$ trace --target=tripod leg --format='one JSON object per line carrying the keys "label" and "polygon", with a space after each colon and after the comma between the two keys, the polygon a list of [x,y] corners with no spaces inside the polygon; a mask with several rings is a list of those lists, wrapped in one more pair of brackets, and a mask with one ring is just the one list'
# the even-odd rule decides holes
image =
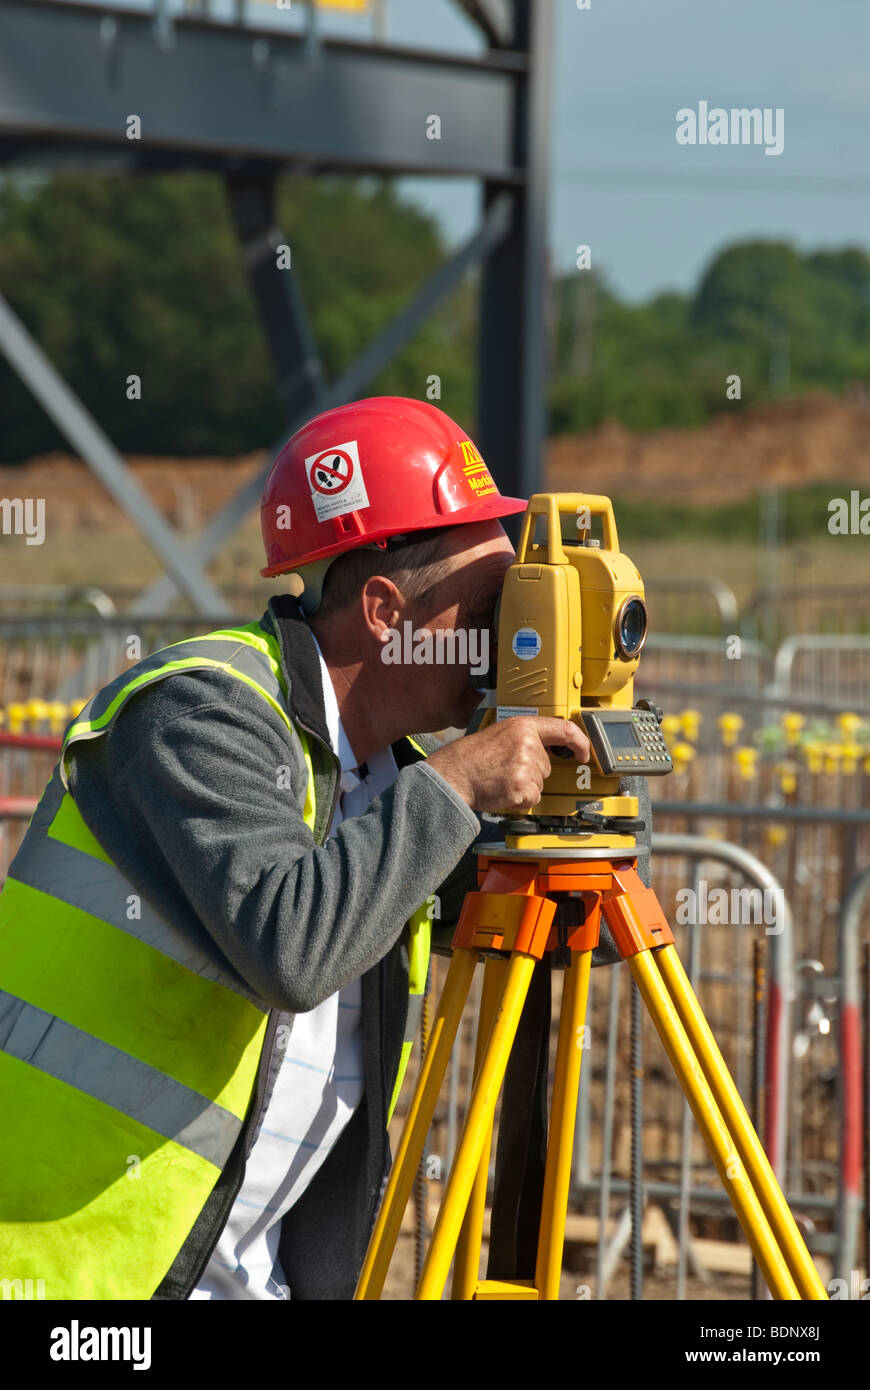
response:
{"label": "tripod leg", "polygon": [[[480,1254],[485,1211],[493,1126],[490,1120],[488,1135],[485,1140],[467,1211],[462,1227],[455,1255],[451,1297],[455,1300],[472,1301],[480,1273]],[[491,1032],[503,988],[506,960],[490,958],[485,963],[473,1072],[476,1081]]]}
{"label": "tripod leg", "polygon": [[559,1294],[578,1091],[584,1042],[583,1031],[587,1005],[592,951],[572,951],[570,967],[565,971],[546,1160],[535,1282],[542,1300],[558,1300]]}
{"label": "tripod leg", "polygon": [[355,1300],[379,1299],[412,1187],[469,990],[476,963],[475,953],[467,948],[454,950],[424,1059],[398,1150],[367,1252],[355,1294]]}
{"label": "tripod leg", "polygon": [[799,1300],[801,1296],[738,1153],[737,1145],[728,1129],[661,974],[653,950],[642,950],[628,957],[629,965],[715,1163],[725,1190],[729,1196],[773,1296],[782,1300]]}
{"label": "tripod leg", "polygon": [[731,1076],[674,947],[669,945],[655,949],[654,953],[659,970],[677,1010],[723,1116],[736,1142],[738,1152],[786,1259],[802,1300],[827,1300],[827,1294]]}
{"label": "tripod leg", "polygon": [[436,1300],[441,1297],[486,1140],[491,1131],[496,1103],[536,960],[534,956],[516,952],[510,958],[498,1011],[475,1084],[465,1122],[415,1297],[422,1300]]}

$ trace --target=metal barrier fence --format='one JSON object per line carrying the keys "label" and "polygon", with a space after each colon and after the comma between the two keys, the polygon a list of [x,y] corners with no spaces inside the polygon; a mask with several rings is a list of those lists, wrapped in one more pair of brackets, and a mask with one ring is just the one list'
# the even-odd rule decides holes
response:
{"label": "metal barrier fence", "polygon": [[870,636],[841,636],[813,634],[788,637],[779,647],[774,658],[772,681],[768,694],[771,700],[788,700],[793,693],[799,692],[810,697],[856,704],[870,711]]}
{"label": "metal barrier fence", "polygon": [[[663,874],[664,859],[692,860],[695,872],[676,876],[688,912],[678,909],[668,914],[690,978],[741,1091],[748,1096],[752,1074],[764,1061],[766,1116],[762,1124],[759,1104],[752,1119],[767,1141],[768,1154],[781,1181],[785,1181],[786,1135],[790,1037],[788,1002],[791,998],[794,960],[791,915],[782,889],[763,863],[738,846],[693,836],[654,834],[653,882],[666,908],[673,895],[672,875]],[[631,1137],[643,1146],[644,1196],[659,1204],[677,1242],[676,1298],[684,1298],[688,1263],[703,1278],[704,1258],[692,1245],[689,1222],[694,1187],[701,1186],[700,1207],[730,1214],[729,1196],[719,1187],[715,1168],[695,1131],[690,1111],[665,1062],[656,1030],[645,1020],[642,1050],[644,1070],[642,1133]],[[585,1208],[594,1194],[598,1223],[595,1297],[602,1298],[629,1234],[625,1213],[615,1224],[613,1240],[607,1242],[614,1161],[614,1116],[620,1112],[617,1086],[618,1058],[627,1056],[620,1028],[619,995],[623,969],[594,972],[595,985],[604,974],[608,982],[606,1013],[607,1057],[594,1063],[595,1044],[593,1031],[591,1065],[581,1086],[573,1184],[573,1197]],[[715,863],[737,870],[740,879],[753,885],[758,897],[753,900],[732,888],[726,921],[714,925],[707,920],[708,882],[700,876],[700,864]],[[770,953],[766,1036],[752,1026],[754,982],[751,949],[760,936]],[[590,1126],[601,1129],[596,1177],[590,1159]],[[627,1196],[628,1181],[615,1184]],[[616,1163],[625,1172],[625,1153]],[[604,1020],[604,1000],[596,1007]]]}
{"label": "metal barrier fence", "polygon": [[31,610],[36,614],[46,615],[47,604],[52,616],[58,610],[68,613],[83,609],[105,617],[111,616],[117,612],[116,605],[104,590],[92,586],[24,585],[0,584],[0,615],[15,616]]}
{"label": "metal barrier fence", "polygon": [[[741,843],[761,854],[785,886],[794,917],[795,962],[790,1047],[792,1060],[789,1093],[789,1147],[785,1169],[789,1199],[819,1226],[810,1236],[812,1249],[831,1254],[855,1245],[856,1186],[870,1159],[867,1149],[859,1156],[861,1062],[856,1057],[855,992],[858,986],[854,961],[858,916],[864,899],[856,899],[853,886],[862,866],[870,862],[870,810],[813,804],[772,807],[755,804],[689,803],[657,800],[653,811],[656,826],[680,823],[712,833],[730,833],[739,824]],[[847,1164],[837,1137],[843,1125],[849,1135]],[[849,954],[844,943],[847,929],[852,931],[853,947]]]}
{"label": "metal barrier fence", "polygon": [[[736,648],[728,648],[728,639],[652,635],[648,641],[637,682],[637,695],[651,697],[670,710],[682,703],[704,715],[707,730],[715,730],[715,719],[728,710],[743,711],[744,717],[760,724],[785,705],[812,713],[834,713],[851,708],[870,711],[870,640],[842,639],[798,639],[785,643],[773,660],[761,645],[744,641]],[[152,616],[71,614],[0,616],[0,705],[90,694],[144,655],[190,635],[239,622],[237,616],[156,615]],[[805,674],[805,662],[814,652],[824,655],[825,678],[812,679]]]}
{"label": "metal barrier fence", "polygon": [[868,612],[866,585],[827,585],[821,586],[800,585],[765,588],[751,595],[743,609],[740,631],[773,647],[790,635],[820,633],[845,635],[870,633],[870,616]]}
{"label": "metal barrier fence", "polygon": [[677,682],[683,684],[757,690],[763,689],[769,678],[771,659],[768,649],[761,644],[732,634],[721,637],[695,636],[652,631],[646,642],[638,678],[657,685],[661,682]]}
{"label": "metal barrier fence", "polygon": [[865,1009],[862,1021],[860,950],[862,915],[866,923],[866,969],[870,968],[870,866],[852,882],[841,907],[838,937],[839,1030],[840,1062],[838,1073],[840,1168],[835,1274],[849,1283],[851,1271],[860,1267],[859,1239],[862,1216],[865,1230],[864,1267],[870,1274],[870,1096],[868,1090],[870,1063],[870,978],[865,979]]}
{"label": "metal barrier fence", "polygon": [[[696,705],[702,713],[713,714],[734,707],[779,713],[784,707],[834,713],[852,708],[870,717],[870,636],[805,635],[787,638],[774,654],[761,643],[732,632],[710,637],[652,631],[646,644],[636,683],[637,692],[672,708],[678,702]],[[136,659],[128,655],[131,643],[143,655],[188,635],[239,622],[239,611],[257,617],[266,604],[254,592],[246,596],[246,606],[211,618],[195,614],[139,615],[115,613],[113,599],[100,589],[57,588],[58,601],[66,605],[65,612],[20,612],[41,590],[25,587],[11,591],[8,586],[0,591],[0,704],[53,695],[56,684],[81,671],[80,680],[90,692]],[[6,611],[6,605],[15,605],[15,615]],[[81,612],[83,605],[96,611]]]}
{"label": "metal barrier fence", "polygon": [[0,884],[5,877],[9,865],[19,845],[44,786],[50,776],[60,748],[61,740],[57,735],[38,735],[0,731]]}
{"label": "metal barrier fence", "polygon": [[644,583],[652,630],[657,633],[715,633],[723,635],[733,634],[739,632],[739,617],[737,599],[731,587],[719,579],[651,579]]}
{"label": "metal barrier fence", "polygon": [[684,708],[694,710],[705,722],[705,729],[715,729],[715,718],[725,711],[752,708],[757,699],[761,708],[765,703],[762,693],[769,683],[772,666],[770,653],[758,643],[745,641],[737,637],[699,637],[653,632],[647,640],[635,682],[635,698],[649,698],[669,712]]}
{"label": "metal barrier fence", "polygon": [[[777,711],[785,706],[823,713],[853,708],[870,714],[870,638],[805,637],[788,639],[773,657],[762,645],[733,635],[717,638],[652,634],[647,642],[637,681],[637,692],[671,708],[680,701],[712,716],[730,708]],[[66,697],[98,688],[142,655],[190,635],[239,622],[238,615],[126,615],[106,611],[102,605],[112,603],[101,591],[68,591],[70,603],[89,602],[102,611],[11,615],[0,610],[0,705],[35,698]],[[252,598],[248,616],[259,615],[258,601]]]}
{"label": "metal barrier fence", "polygon": [[[870,810],[658,801],[654,807],[653,883],[675,931],[679,953],[814,1255],[829,1258],[840,1277],[861,1266],[858,1242],[870,1172],[861,1097],[868,1084],[861,1061],[861,1029],[856,1017],[858,982],[857,957],[862,925],[870,943],[870,871],[855,868],[870,861]],[[591,1035],[579,1091],[573,1193],[579,1215],[569,1216],[567,1262],[588,1245],[600,1291],[606,1290],[628,1238],[632,1132],[628,1070],[629,1000],[619,998],[622,967],[593,970],[587,1016]],[[721,1240],[740,1241],[739,1229],[706,1151],[689,1123],[687,1108],[651,1022],[644,1019],[643,1196],[669,1226],[675,1297],[685,1297],[689,1277],[704,1281],[707,1258],[723,1259]],[[478,994],[472,993],[433,1124],[429,1178],[446,1179],[470,1088]],[[729,1256],[732,1297],[753,1278],[747,1246],[742,1275],[733,1283],[739,1255]],[[757,1008],[757,943],[767,955],[763,1010]],[[739,894],[747,880],[770,894],[759,903]],[[675,834],[666,828],[682,822],[703,830],[703,836]],[[439,960],[432,979],[436,997],[445,973]],[[609,1208],[614,1199],[625,1205],[620,1217],[611,1222]],[[699,861],[691,873],[684,867],[686,853]],[[398,1109],[400,1117],[411,1093],[406,1089]],[[739,845],[724,838],[738,829]],[[574,1265],[578,1278],[588,1269]]]}
{"label": "metal barrier fence", "polygon": [[775,721],[789,709],[821,717],[853,712],[870,720],[870,636],[804,636],[787,638],[773,654],[758,642],[737,637],[705,638],[653,633],[647,641],[636,681],[636,693],[672,710],[680,705],[693,708],[706,717],[710,729],[718,717],[729,711],[737,711],[749,722],[763,726]]}
{"label": "metal barrier fence", "polygon": [[136,615],[88,616],[79,614],[68,616],[49,616],[0,617],[0,706],[25,705],[34,700],[53,701],[88,697],[142,657],[187,637],[238,624],[238,617],[178,615],[140,616]]}

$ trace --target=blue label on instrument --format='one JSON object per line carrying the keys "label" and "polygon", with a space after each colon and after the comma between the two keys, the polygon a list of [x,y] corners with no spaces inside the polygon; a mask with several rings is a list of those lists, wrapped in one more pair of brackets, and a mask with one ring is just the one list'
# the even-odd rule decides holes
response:
{"label": "blue label on instrument", "polygon": [[525,660],[533,658],[540,654],[542,643],[540,635],[534,628],[522,628],[516,631],[512,639],[512,650],[515,656]]}

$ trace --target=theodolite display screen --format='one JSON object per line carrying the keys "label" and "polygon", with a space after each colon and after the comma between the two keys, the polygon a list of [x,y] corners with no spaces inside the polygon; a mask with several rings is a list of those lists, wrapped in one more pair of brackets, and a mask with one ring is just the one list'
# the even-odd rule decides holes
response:
{"label": "theodolite display screen", "polygon": [[632,724],[625,722],[615,723],[608,720],[607,727],[607,736],[612,747],[621,749],[638,747],[641,742]]}
{"label": "theodolite display screen", "polygon": [[589,737],[593,756],[601,773],[607,776],[622,773],[636,772],[647,776],[665,774],[672,770],[672,761],[654,713],[640,709],[609,710],[584,708],[581,715],[582,722]]}

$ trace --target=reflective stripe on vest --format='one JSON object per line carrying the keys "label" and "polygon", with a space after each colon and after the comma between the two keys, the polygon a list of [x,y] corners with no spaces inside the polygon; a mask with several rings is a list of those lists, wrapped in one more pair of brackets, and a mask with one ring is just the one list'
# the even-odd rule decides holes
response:
{"label": "reflective stripe on vest", "polygon": [[[392,1118],[407,1068],[414,1040],[419,1030],[428,974],[431,943],[431,920],[428,908],[425,903],[410,917],[408,925],[409,994],[406,1022],[398,1069],[388,1110],[388,1125]],[[427,756],[421,746],[409,737],[407,741],[423,758]]]}
{"label": "reflective stripe on vest", "polygon": [[[288,726],[276,648],[257,625],[188,641],[148,658],[93,697],[67,734],[61,761],[44,793],[0,896],[0,1086],[3,1120],[0,1126],[0,1242],[4,1277],[43,1279],[47,1299],[148,1298],[156,1289],[188,1235],[242,1129],[258,1073],[269,1009],[236,980],[228,977],[145,902],[90,833],[66,787],[65,757],[72,743],[104,733],[128,698],[146,684],[180,670],[218,666],[257,689]],[[314,831],[313,787],[309,784],[304,816]]]}
{"label": "reflective stripe on vest", "polygon": [[[127,700],[144,686],[179,671],[218,668],[256,689],[300,741],[308,775],[303,817],[314,834],[314,775],[308,740],[287,715],[278,643],[256,623],[187,640],[146,658],[93,696],[66,734],[62,754],[0,893],[0,1089],[4,1124],[0,1125],[0,1241],[5,1277],[44,1279],[47,1298],[149,1298],[173,1262],[232,1150],[250,1104],[267,1024],[267,1006],[217,967],[143,900],[90,833],[68,791],[66,758],[72,744],[104,734]],[[409,922],[410,998],[422,997],[428,964],[430,923],[424,906]],[[406,1041],[394,1090],[394,1106],[411,1047]]]}
{"label": "reflective stripe on vest", "polygon": [[0,1049],[119,1111],[221,1168],[226,1162],[242,1127],[242,1120],[215,1103],[203,1106],[203,1096],[125,1052],[0,989]]}

